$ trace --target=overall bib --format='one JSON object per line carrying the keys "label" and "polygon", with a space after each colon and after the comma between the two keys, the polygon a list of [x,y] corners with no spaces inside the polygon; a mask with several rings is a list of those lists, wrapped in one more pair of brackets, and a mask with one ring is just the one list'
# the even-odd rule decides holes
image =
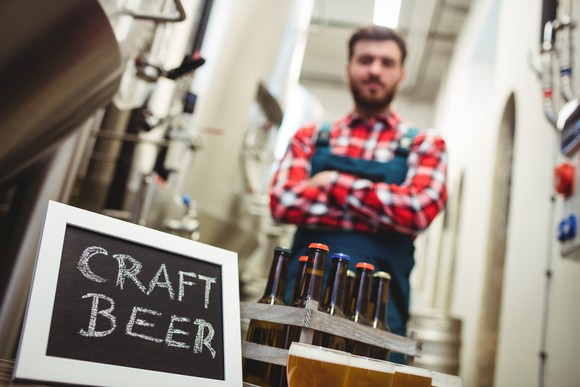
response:
{"label": "overall bib", "polygon": [[[414,244],[411,236],[392,231],[384,230],[374,234],[349,230],[323,230],[299,227],[295,235],[292,247],[293,257],[290,263],[288,283],[291,290],[296,276],[299,256],[307,255],[308,245],[313,242],[327,244],[330,250],[327,261],[326,273],[330,270],[330,254],[341,252],[349,255],[351,268],[359,262],[368,262],[374,265],[376,271],[384,271],[391,274],[387,317],[389,327],[394,334],[405,336],[408,317],[410,289],[409,277],[414,264]],[[315,152],[311,160],[312,170],[311,175],[324,170],[336,170],[348,173],[377,182],[381,181],[391,184],[400,184],[404,182],[407,172],[407,159],[410,148],[402,146],[400,142],[393,159],[388,162],[364,160],[331,154],[329,144],[329,126],[325,125],[320,129]],[[404,137],[412,141],[417,133],[417,129],[409,129]],[[391,360],[402,362],[403,356]],[[287,302],[290,297],[287,292]]]}

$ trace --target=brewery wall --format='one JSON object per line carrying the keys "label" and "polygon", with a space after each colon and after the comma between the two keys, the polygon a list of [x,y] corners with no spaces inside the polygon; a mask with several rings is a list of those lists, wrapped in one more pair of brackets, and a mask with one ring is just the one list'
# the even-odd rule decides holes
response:
{"label": "brewery wall", "polygon": [[[452,310],[463,318],[462,371],[466,385],[477,386],[490,379],[497,386],[572,386],[580,376],[576,358],[580,342],[574,323],[580,316],[580,308],[574,300],[580,289],[580,264],[560,255],[555,233],[563,199],[557,196],[554,207],[551,201],[557,134],[543,114],[541,86],[531,62],[538,67],[541,11],[542,2],[482,0],[474,1],[457,45],[452,65],[435,109],[436,125],[442,129],[450,148],[450,183],[463,178],[457,261]],[[495,336],[489,332],[489,317],[497,309]],[[575,53],[574,63],[578,64],[578,30],[573,33]],[[578,21],[580,2],[572,1],[573,19]],[[503,258],[493,257],[497,245],[505,244]],[[497,211],[507,213],[507,227],[498,221]],[[496,192],[507,187],[508,200],[497,197]],[[544,364],[539,357],[543,350],[547,356]],[[561,97],[556,97],[556,107],[562,107]],[[551,283],[545,274],[551,270]],[[489,293],[490,286],[499,291]]]}

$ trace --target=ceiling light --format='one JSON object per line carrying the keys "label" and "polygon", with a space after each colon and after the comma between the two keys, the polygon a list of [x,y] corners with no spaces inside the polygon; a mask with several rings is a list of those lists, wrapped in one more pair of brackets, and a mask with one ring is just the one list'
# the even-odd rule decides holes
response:
{"label": "ceiling light", "polygon": [[392,28],[396,28],[398,24],[400,11],[401,7],[401,0],[375,0],[374,5],[374,11],[373,20],[374,24],[388,27]]}

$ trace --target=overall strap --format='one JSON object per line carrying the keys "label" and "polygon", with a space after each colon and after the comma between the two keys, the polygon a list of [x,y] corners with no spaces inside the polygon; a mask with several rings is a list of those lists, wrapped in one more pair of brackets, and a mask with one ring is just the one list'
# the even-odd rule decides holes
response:
{"label": "overall strap", "polygon": [[330,136],[330,132],[332,127],[332,123],[330,122],[324,122],[320,127],[319,129],[317,138],[316,143],[316,147],[327,147],[329,146]]}
{"label": "overall strap", "polygon": [[410,148],[419,132],[419,129],[415,127],[406,128],[405,132],[399,140],[397,147],[395,151],[395,157],[401,157],[405,159],[407,158],[410,152]]}

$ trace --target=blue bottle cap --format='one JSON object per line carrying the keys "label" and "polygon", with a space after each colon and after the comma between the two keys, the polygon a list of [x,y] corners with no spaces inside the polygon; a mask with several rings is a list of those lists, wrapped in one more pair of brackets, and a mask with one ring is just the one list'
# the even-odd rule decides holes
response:
{"label": "blue bottle cap", "polygon": [[330,257],[333,259],[342,259],[348,261],[350,261],[350,256],[346,254],[342,253],[335,253]]}

